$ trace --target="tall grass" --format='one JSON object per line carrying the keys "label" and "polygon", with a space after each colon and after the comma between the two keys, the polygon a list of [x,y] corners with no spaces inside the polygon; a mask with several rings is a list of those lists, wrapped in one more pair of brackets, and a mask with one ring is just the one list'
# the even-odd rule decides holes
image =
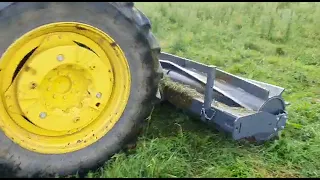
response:
{"label": "tall grass", "polygon": [[279,140],[258,146],[250,144],[240,144],[233,141],[228,137],[213,130],[166,104],[158,106],[144,132],[139,138],[137,149],[117,154],[104,167],[97,171],[89,173],[87,177],[319,177],[320,171],[320,98],[320,3],[303,2],[257,3],[136,3],[137,7],[149,17],[152,23],[152,30],[160,42],[163,51],[186,57],[203,63],[216,65],[220,68],[238,75],[274,84],[286,88],[284,98],[292,104],[288,107],[289,121]]}

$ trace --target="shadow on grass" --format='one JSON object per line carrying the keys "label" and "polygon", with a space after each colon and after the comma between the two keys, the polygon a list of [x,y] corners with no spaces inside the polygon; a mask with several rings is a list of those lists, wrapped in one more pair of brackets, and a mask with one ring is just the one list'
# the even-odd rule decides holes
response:
{"label": "shadow on grass", "polygon": [[[254,163],[248,161],[247,165],[245,156],[258,150],[257,147],[251,144],[244,144],[234,140],[226,133],[220,132],[204,123],[197,117],[192,117],[188,115],[169,103],[164,102],[156,106],[151,118],[148,123],[144,126],[144,130],[138,139],[136,148],[121,152],[113,156],[109,162],[105,164],[105,166],[94,172],[89,173],[87,177],[218,177],[248,177],[255,173],[254,169],[249,171],[248,166],[253,167]],[[217,168],[214,170],[209,168]],[[240,160],[235,160],[240,157]]]}
{"label": "shadow on grass", "polygon": [[137,144],[136,148],[123,151],[116,154],[102,167],[94,171],[89,172],[86,177],[190,177],[298,177],[302,175],[295,170],[301,165],[291,165],[287,162],[297,163],[306,166],[306,162],[301,155],[306,151],[297,150],[298,147],[284,139],[276,142],[272,141],[268,141],[261,145],[257,145],[244,141],[236,141],[232,139],[230,135],[220,132],[215,129],[202,122],[199,117],[191,117],[174,106],[165,102],[156,106],[150,120],[144,127],[144,131],[138,138]]}
{"label": "shadow on grass", "polygon": [[183,110],[177,108],[173,105],[167,102],[162,102],[156,106],[151,118],[146,126],[145,124],[143,135],[139,138],[146,139],[165,138],[174,137],[193,134],[197,136],[197,138],[209,138],[218,143],[222,144],[226,144],[234,146],[245,143],[244,141],[236,141],[232,139],[231,135],[225,132],[219,131],[213,125],[209,125],[205,123],[200,120],[200,116],[197,116],[189,114]]}

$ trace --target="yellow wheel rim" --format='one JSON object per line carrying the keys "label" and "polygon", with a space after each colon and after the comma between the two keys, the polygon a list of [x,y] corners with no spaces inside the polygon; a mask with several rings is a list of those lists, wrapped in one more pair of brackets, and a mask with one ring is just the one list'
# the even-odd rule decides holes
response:
{"label": "yellow wheel rim", "polygon": [[98,29],[85,24],[72,22],[62,22],[41,26],[27,33],[14,42],[1,57],[0,66],[0,85],[1,91],[0,126],[4,133],[16,143],[25,148],[35,152],[47,154],[60,154],[79,150],[94,143],[106,134],[120,118],[126,106],[130,92],[130,75],[129,66],[123,52],[110,36]]}

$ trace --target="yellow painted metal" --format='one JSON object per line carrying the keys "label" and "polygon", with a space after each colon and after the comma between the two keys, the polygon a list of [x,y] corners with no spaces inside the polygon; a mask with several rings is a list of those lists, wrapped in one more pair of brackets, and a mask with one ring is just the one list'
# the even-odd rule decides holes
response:
{"label": "yellow painted metal", "polygon": [[[16,143],[27,149],[40,153],[51,154],[57,154],[70,152],[82,149],[98,140],[108,132],[120,118],[126,106],[130,93],[130,72],[128,63],[121,49],[110,36],[98,29],[86,24],[71,22],[62,22],[41,26],[27,33],[14,42],[1,57],[0,66],[0,91],[1,95],[0,118],[0,128]],[[17,74],[15,73],[20,61],[27,59]]]}

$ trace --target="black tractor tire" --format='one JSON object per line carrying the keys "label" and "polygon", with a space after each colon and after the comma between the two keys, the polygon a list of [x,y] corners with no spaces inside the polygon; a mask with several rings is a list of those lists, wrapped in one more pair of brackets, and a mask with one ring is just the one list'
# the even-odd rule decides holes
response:
{"label": "black tractor tire", "polygon": [[6,136],[1,129],[0,133],[0,177],[49,177],[58,175],[63,176],[84,172],[102,165],[113,155],[121,150],[131,138],[136,137],[143,121],[150,116],[156,101],[156,95],[158,88],[158,83],[162,76],[162,72],[158,57],[160,52],[160,48],[156,40],[150,31],[151,27],[149,20],[138,10],[134,6],[132,2],[117,3],[105,2],[15,2],[0,11],[0,52],[2,53],[18,38],[29,31],[42,25],[56,22],[67,21],[81,22],[96,27],[110,35],[121,48],[124,52],[129,64],[131,75],[131,90],[129,99],[125,110],[120,119],[110,131],[103,137],[95,143],[83,149],[69,153],[61,154],[42,154],[30,151],[21,147]]}

